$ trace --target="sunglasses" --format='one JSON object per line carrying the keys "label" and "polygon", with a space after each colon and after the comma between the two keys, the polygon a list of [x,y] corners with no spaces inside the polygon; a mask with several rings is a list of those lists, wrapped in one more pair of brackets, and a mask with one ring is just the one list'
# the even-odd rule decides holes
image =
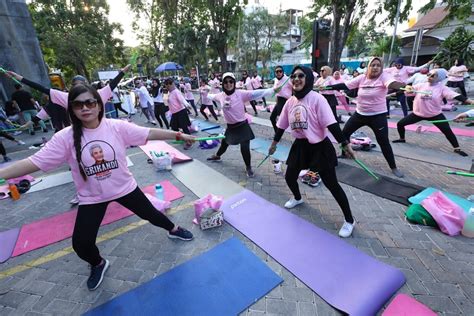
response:
{"label": "sunglasses", "polygon": [[233,83],[236,81],[232,80],[225,80],[224,79],[223,84],[228,84]]}
{"label": "sunglasses", "polygon": [[293,80],[297,78],[300,79],[302,79],[306,77],[306,75],[302,73],[298,73],[300,74],[293,74],[290,76],[291,80]]}
{"label": "sunglasses", "polygon": [[71,102],[71,104],[74,110],[79,110],[83,109],[84,105],[89,109],[92,109],[96,107],[97,105],[97,100],[95,99],[87,99],[89,100],[81,101],[76,100]]}
{"label": "sunglasses", "polygon": [[284,71],[280,70],[275,70],[275,73],[282,73]]}
{"label": "sunglasses", "polygon": [[436,76],[436,74],[434,73],[428,73],[427,76],[428,78]]}
{"label": "sunglasses", "polygon": [[321,69],[320,72],[324,72],[325,70],[326,69]]}

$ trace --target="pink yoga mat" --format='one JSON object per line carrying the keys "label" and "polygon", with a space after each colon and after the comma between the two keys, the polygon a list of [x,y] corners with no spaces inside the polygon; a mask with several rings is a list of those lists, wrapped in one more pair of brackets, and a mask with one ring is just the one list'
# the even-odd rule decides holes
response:
{"label": "pink yoga mat", "polygon": [[388,306],[382,314],[382,316],[410,316],[414,315],[419,316],[436,316],[437,314],[427,307],[413,298],[410,297],[404,294],[398,294],[394,299]]}
{"label": "pink yoga mat", "polygon": [[[63,240],[72,236],[77,210],[72,210],[65,213],[60,214],[25,225],[21,229],[17,242],[12,255],[14,257],[33,250],[44,247],[53,243]],[[102,222],[101,226],[111,223],[134,214],[134,213],[117,203],[114,202],[109,204],[106,214]],[[164,188],[165,200],[172,201],[185,196],[172,184],[167,180],[160,182]],[[153,184],[142,189],[146,193],[155,194]]]}
{"label": "pink yoga mat", "polygon": [[150,151],[155,151],[159,153],[161,151],[170,153],[170,154],[174,155],[173,161],[171,162],[176,163],[178,163],[192,160],[193,159],[178,150],[174,147],[163,141],[159,141],[153,140],[155,141],[148,141],[146,145],[140,146],[140,147],[149,158],[152,158],[150,154]]}

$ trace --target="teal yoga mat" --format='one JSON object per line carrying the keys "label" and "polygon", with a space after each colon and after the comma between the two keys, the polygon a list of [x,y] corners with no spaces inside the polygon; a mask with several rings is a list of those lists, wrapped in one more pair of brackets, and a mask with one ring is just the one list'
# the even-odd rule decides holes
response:
{"label": "teal yoga mat", "polygon": [[413,196],[408,199],[410,203],[415,204],[419,204],[430,195],[436,191],[440,191],[444,194],[453,202],[460,206],[467,213],[468,213],[470,208],[474,207],[474,203],[466,199],[451,193],[440,190],[435,188],[429,187],[419,193]]}
{"label": "teal yoga mat", "polygon": [[[268,150],[272,142],[272,140],[260,138],[256,138],[252,140],[251,141],[250,148],[253,150],[263,154],[266,155],[268,154]],[[286,145],[282,144],[278,144],[276,152],[272,155],[272,159],[277,159],[282,161],[286,161],[288,157],[290,149],[290,147]]]}
{"label": "teal yoga mat", "polygon": [[280,277],[276,274],[236,238],[231,238],[210,250],[178,266],[148,282],[103,304],[85,314],[86,315],[180,315],[237,315],[243,311],[283,281]]}

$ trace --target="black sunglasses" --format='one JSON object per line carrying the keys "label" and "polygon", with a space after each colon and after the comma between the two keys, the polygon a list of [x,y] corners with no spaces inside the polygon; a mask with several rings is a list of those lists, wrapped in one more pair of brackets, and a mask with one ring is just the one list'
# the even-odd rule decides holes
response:
{"label": "black sunglasses", "polygon": [[306,77],[306,75],[302,73],[298,73],[300,74],[293,74],[290,76],[291,80],[293,80],[297,78],[300,79],[302,79]]}
{"label": "black sunglasses", "polygon": [[225,80],[224,79],[223,84],[235,83],[235,81],[233,80]]}
{"label": "black sunglasses", "polygon": [[282,73],[284,71],[280,70],[275,70],[275,73]]}
{"label": "black sunglasses", "polygon": [[97,105],[97,100],[95,99],[89,99],[87,100],[82,101],[76,100],[72,101],[71,104],[74,110],[81,110],[84,106],[85,105],[88,109],[92,109],[96,107]]}

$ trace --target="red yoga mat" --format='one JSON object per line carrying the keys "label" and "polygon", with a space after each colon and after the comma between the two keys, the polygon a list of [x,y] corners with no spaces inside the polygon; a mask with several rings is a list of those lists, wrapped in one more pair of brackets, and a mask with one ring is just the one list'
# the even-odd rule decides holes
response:
{"label": "red yoga mat", "polygon": [[[51,244],[71,237],[73,232],[77,210],[73,210],[44,219],[25,225],[21,229],[12,256],[13,257],[23,254],[30,251],[44,247]],[[111,202],[108,207],[106,213],[101,225],[105,225],[135,214],[116,202]],[[161,183],[164,189],[165,196],[165,200],[172,201],[180,198],[184,196],[173,184],[166,180]],[[143,193],[155,194],[153,184],[142,189]]]}
{"label": "red yoga mat", "polygon": [[150,151],[155,151],[158,153],[162,151],[163,152],[167,152],[174,156],[173,160],[171,161],[174,163],[178,163],[192,160],[192,158],[184,154],[178,150],[174,147],[163,141],[158,141],[154,140],[156,141],[148,141],[147,144],[140,146],[141,150],[151,159]]}
{"label": "red yoga mat", "polygon": [[427,307],[413,298],[404,294],[398,294],[394,299],[388,306],[382,314],[382,316],[409,316],[413,315],[420,316],[436,316],[437,314]]}

